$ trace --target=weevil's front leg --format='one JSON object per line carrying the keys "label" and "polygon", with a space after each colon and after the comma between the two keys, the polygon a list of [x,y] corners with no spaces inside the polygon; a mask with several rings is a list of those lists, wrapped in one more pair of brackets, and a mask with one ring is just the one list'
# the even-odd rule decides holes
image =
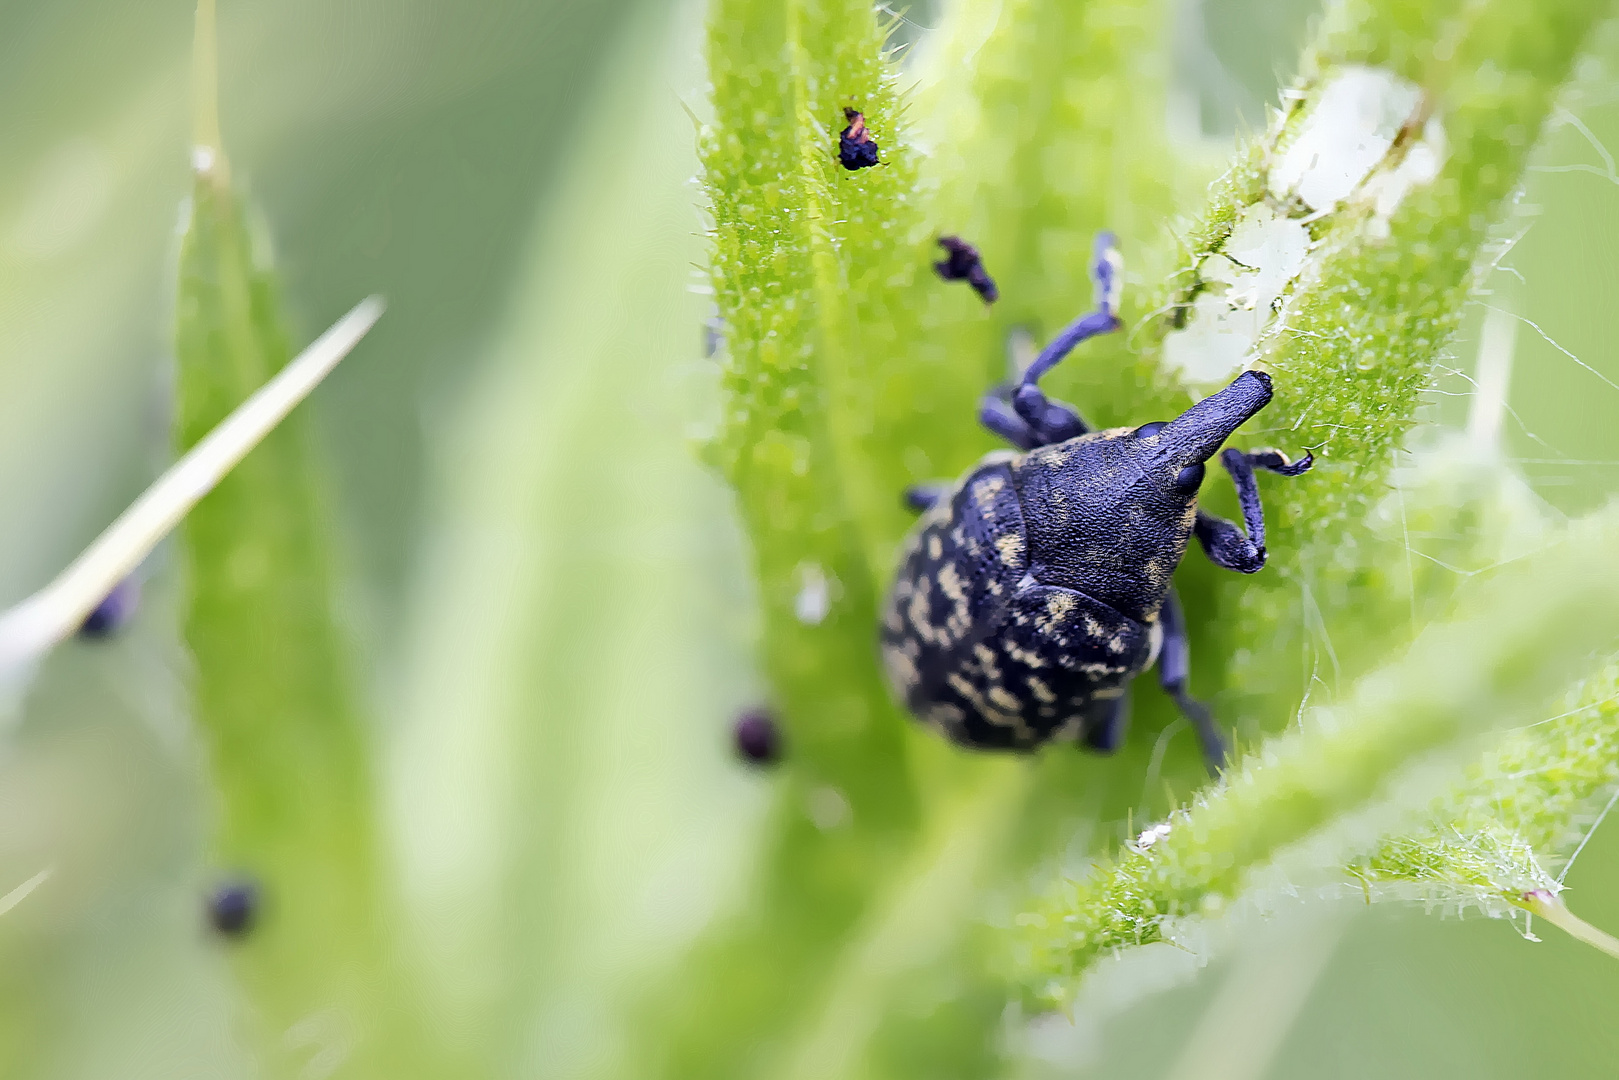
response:
{"label": "weevil's front leg", "polygon": [[1128,726],[1129,712],[1128,688],[1116,697],[1094,701],[1084,718],[1079,734],[1080,742],[1087,748],[1097,753],[1108,754],[1115,752],[1122,743]]}
{"label": "weevil's front leg", "polygon": [[1159,618],[1164,636],[1157,662],[1160,685],[1175,702],[1180,711],[1196,731],[1210,775],[1218,775],[1226,760],[1226,742],[1207,708],[1189,694],[1189,641],[1183,613],[1176,593],[1171,589],[1162,605]]}
{"label": "weevil's front leg", "polygon": [[1013,409],[1027,424],[1042,446],[1086,434],[1090,429],[1074,408],[1048,400],[1038,386],[1039,380],[1081,343],[1093,337],[1119,329],[1123,324],[1116,314],[1122,280],[1122,263],[1112,233],[1102,233],[1097,238],[1092,272],[1096,287],[1096,309],[1079,317],[1048,343],[1026,370],[1010,396]]}
{"label": "weevil's front leg", "polygon": [[1221,567],[1243,573],[1254,573],[1261,569],[1266,562],[1265,529],[1263,509],[1254,472],[1257,468],[1287,476],[1298,476],[1313,466],[1313,456],[1308,454],[1297,463],[1289,462],[1285,456],[1274,450],[1247,452],[1228,448],[1221,455],[1221,462],[1233,480],[1242,514],[1245,532],[1227,520],[1199,510],[1194,528],[1197,539],[1212,562]]}

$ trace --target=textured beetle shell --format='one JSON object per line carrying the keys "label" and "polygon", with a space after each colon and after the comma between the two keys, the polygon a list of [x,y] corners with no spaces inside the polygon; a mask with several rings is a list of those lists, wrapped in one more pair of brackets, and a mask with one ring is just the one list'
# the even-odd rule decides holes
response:
{"label": "textured beetle shell", "polygon": [[[1154,662],[1162,639],[1155,600],[1138,620],[1080,591],[1036,581],[1029,568],[1044,561],[1031,547],[1020,491],[1034,470],[1047,470],[1081,442],[1129,437],[1128,429],[1094,433],[1023,456],[1001,451],[987,456],[920,520],[906,543],[895,585],[887,600],[881,634],[884,662],[890,682],[915,715],[962,745],[986,749],[1030,749],[1055,738],[1075,737],[1087,715],[1121,695],[1127,682]],[[1111,537],[1087,535],[1081,525],[1063,530],[1076,547],[1106,546]],[[1167,573],[1146,587],[1161,594],[1168,588]],[[1190,526],[1189,514],[1179,543],[1182,552]]]}

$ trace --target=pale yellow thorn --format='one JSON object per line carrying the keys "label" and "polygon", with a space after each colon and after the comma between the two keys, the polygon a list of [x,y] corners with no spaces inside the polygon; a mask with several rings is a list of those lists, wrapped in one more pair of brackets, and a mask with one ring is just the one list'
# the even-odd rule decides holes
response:
{"label": "pale yellow thorn", "polygon": [[1619,958],[1619,940],[1576,916],[1562,902],[1560,898],[1549,890],[1534,890],[1523,895],[1517,902],[1520,907],[1560,928],[1571,936],[1615,958]]}
{"label": "pale yellow thorn", "polygon": [[179,522],[229,471],[323,380],[372,327],[385,307],[380,297],[370,297],[351,310],[233,412],[160,477],[52,583],[0,615],[0,677],[8,676],[29,664],[72,633],[117,584],[129,575]]}

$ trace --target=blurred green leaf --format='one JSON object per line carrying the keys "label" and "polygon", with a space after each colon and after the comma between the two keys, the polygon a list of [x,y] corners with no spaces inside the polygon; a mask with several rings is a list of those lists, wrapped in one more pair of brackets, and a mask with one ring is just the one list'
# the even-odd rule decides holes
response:
{"label": "blurred green leaf", "polygon": [[[410,981],[389,940],[394,924],[377,823],[364,714],[341,621],[333,563],[334,534],[322,485],[323,471],[301,413],[295,412],[193,511],[184,526],[185,638],[193,659],[192,712],[204,738],[220,812],[208,889],[242,876],[262,892],[258,924],[232,949],[254,1015],[249,1023],[269,1069],[278,1076],[341,1065],[354,1075],[394,1077],[433,1071],[430,1031],[415,1014]],[[195,177],[180,250],[176,350],[179,368],[176,437],[182,451],[200,440],[236,405],[283,367],[292,354],[263,228],[231,183],[213,101],[212,5],[204,0],[198,16],[198,141],[193,152]]]}

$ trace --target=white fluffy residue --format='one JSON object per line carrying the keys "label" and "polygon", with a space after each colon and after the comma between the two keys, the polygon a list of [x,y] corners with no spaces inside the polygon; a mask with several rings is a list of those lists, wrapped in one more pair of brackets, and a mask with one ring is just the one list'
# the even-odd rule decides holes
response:
{"label": "white fluffy residue", "polygon": [[1187,325],[1165,338],[1164,363],[1190,385],[1222,382],[1245,366],[1273,317],[1277,303],[1287,286],[1303,270],[1310,244],[1309,232],[1302,222],[1279,216],[1264,204],[1249,207],[1238,220],[1221,253],[1205,256],[1196,267],[1207,287],[1194,302]]}
{"label": "white fluffy residue", "polygon": [[1312,209],[1328,208],[1349,196],[1386,156],[1402,126],[1410,119],[1420,102],[1420,88],[1386,70],[1352,65],[1342,70],[1326,87],[1290,145],[1270,170],[1269,189],[1278,199],[1294,194]]}
{"label": "white fluffy residue", "polygon": [[795,598],[795,614],[799,621],[807,625],[818,625],[823,622],[830,610],[832,596],[831,583],[819,563],[807,562],[798,567],[799,588]]}
{"label": "white fluffy residue", "polygon": [[813,824],[823,832],[848,824],[852,819],[852,810],[848,801],[842,792],[833,787],[824,785],[812,789],[806,796],[806,809]]}
{"label": "white fluffy residue", "polygon": [[1172,830],[1172,823],[1165,821],[1145,830],[1138,836],[1135,846],[1140,850],[1146,850],[1169,835]]}
{"label": "white fluffy residue", "polygon": [[1394,168],[1376,173],[1366,180],[1362,195],[1373,203],[1373,216],[1366,227],[1372,235],[1381,239],[1389,236],[1389,220],[1409,191],[1417,185],[1430,183],[1438,177],[1445,156],[1446,140],[1443,126],[1437,118],[1429,118],[1424,127],[1422,136],[1412,144]]}
{"label": "white fluffy residue", "polygon": [[[1422,95],[1417,86],[1382,69],[1354,66],[1341,70],[1324,88],[1289,145],[1278,156],[1269,170],[1268,189],[1282,211],[1263,203],[1246,208],[1219,252],[1203,255],[1195,269],[1204,286],[1188,311],[1186,324],[1165,339],[1164,364],[1194,389],[1224,382],[1253,361],[1263,338],[1272,331],[1289,289],[1305,269],[1311,245],[1308,222],[1321,218],[1347,199],[1371,210],[1364,227],[1372,238],[1388,236],[1390,218],[1413,187],[1436,180],[1445,156],[1445,131],[1437,118],[1428,118],[1419,136],[1392,162],[1389,154],[1402,128],[1417,117]],[[1287,206],[1303,216],[1288,217]]]}

